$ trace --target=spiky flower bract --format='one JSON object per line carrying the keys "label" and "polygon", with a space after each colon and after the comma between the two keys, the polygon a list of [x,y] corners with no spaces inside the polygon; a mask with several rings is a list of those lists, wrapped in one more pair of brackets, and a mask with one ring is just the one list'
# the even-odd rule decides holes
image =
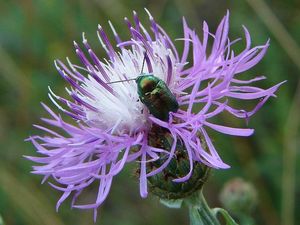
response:
{"label": "spiky flower bract", "polygon": [[[169,36],[154,20],[148,10],[151,34],[143,25],[134,11],[133,23],[125,18],[130,34],[128,39],[122,40],[110,22],[109,24],[116,40],[112,43],[100,25],[97,32],[101,44],[107,55],[107,59],[99,59],[83,34],[82,47],[74,41],[76,53],[82,65],[75,65],[67,57],[67,65],[58,59],[54,62],[59,73],[69,84],[70,88],[66,89],[71,98],[65,98],[58,96],[50,89],[49,97],[62,112],[73,119],[74,123],[67,122],[59,115],[43,104],[51,117],[41,119],[55,130],[42,126],[35,126],[46,132],[46,136],[31,136],[29,139],[42,157],[26,157],[31,160],[42,165],[33,167],[33,173],[43,175],[45,181],[51,178],[50,185],[63,193],[57,204],[57,209],[63,201],[72,194],[72,207],[86,209],[94,208],[96,217],[98,208],[107,197],[114,177],[120,172],[127,163],[139,162],[140,196],[147,197],[147,178],[155,175],[164,170],[176,155],[176,145],[179,141],[184,147],[188,157],[189,167],[188,173],[176,178],[172,182],[185,182],[191,177],[194,163],[204,164],[212,168],[227,169],[228,165],[222,161],[208,134],[207,128],[223,134],[238,136],[250,136],[254,129],[231,127],[212,123],[211,119],[226,111],[235,117],[248,120],[275,92],[281,84],[276,85],[268,89],[264,89],[253,86],[253,83],[265,78],[260,76],[249,80],[242,80],[243,73],[257,64],[263,57],[269,45],[269,41],[260,46],[252,47],[249,31],[244,27],[246,46],[242,52],[237,53],[231,48],[238,40],[232,41],[228,38],[229,22],[229,12],[222,20],[214,35],[209,30],[208,25],[203,22],[203,38],[201,40],[183,19],[183,36],[180,40],[184,43],[183,53],[179,54]],[[147,108],[139,99],[136,82],[129,79],[135,79],[142,73],[152,74],[165,82],[176,98],[180,107],[178,111],[169,113],[169,119],[165,121],[159,119],[150,114]],[[173,140],[169,149],[160,148],[151,145],[148,139],[150,130],[155,126],[161,127],[169,133]],[[75,202],[82,191],[93,183],[97,183],[99,188],[95,202],[80,206]],[[257,104],[252,110],[238,109],[229,105],[230,99],[247,100],[257,100]],[[158,168],[148,171],[147,164],[161,158],[166,158]],[[209,40],[213,41],[212,46],[207,45]],[[145,67],[141,66],[145,58]],[[207,147],[203,149],[203,141]],[[126,82],[114,82],[122,80]],[[61,129],[61,133],[55,132]]]}

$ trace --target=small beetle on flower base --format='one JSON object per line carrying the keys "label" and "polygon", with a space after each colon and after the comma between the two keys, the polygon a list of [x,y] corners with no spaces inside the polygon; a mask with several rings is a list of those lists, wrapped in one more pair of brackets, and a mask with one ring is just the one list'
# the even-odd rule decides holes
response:
{"label": "small beetle on flower base", "polygon": [[155,117],[164,121],[167,121],[169,118],[169,112],[177,112],[179,106],[176,98],[169,89],[164,81],[150,74],[141,74],[136,80],[138,90],[138,94],[141,101],[143,103],[146,105],[150,113]]}
{"label": "small beetle on flower base", "polygon": [[161,79],[152,74],[143,73],[145,62],[147,55],[145,51],[142,66],[141,74],[137,78],[133,79],[123,80],[106,83],[109,84],[113,83],[126,82],[135,80],[137,85],[137,92],[139,96],[140,101],[146,106],[151,114],[155,117],[164,121],[168,121],[170,112],[177,112],[179,105],[174,94],[170,90],[165,82]]}

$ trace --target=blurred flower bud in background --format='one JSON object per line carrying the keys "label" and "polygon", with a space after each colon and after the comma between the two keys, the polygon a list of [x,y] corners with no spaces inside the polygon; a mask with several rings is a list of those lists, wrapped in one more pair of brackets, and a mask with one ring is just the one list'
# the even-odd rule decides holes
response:
{"label": "blurred flower bud in background", "polygon": [[233,216],[237,217],[240,221],[240,225],[248,224],[252,224],[250,216],[249,216],[256,206],[258,202],[257,192],[254,186],[249,182],[247,182],[241,178],[233,178],[226,183],[223,188],[220,195],[220,200],[225,209],[227,209]]}

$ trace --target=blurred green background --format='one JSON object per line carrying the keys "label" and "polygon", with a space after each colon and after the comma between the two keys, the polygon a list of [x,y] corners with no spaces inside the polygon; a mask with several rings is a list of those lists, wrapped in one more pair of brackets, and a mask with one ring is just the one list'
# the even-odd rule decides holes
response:
{"label": "blurred green background", "polygon": [[[57,93],[66,96],[63,89],[66,84],[58,74],[52,62],[57,58],[64,59],[67,55],[72,59],[76,59],[72,43],[73,39],[80,42],[83,30],[99,56],[105,55],[97,41],[96,30],[98,22],[108,30],[107,20],[111,20],[121,35],[126,37],[127,31],[122,19],[126,16],[132,20],[132,10],[136,10],[143,21],[147,24],[147,16],[143,8],[148,8],[155,18],[174,39],[182,36],[181,20],[183,15],[190,26],[195,28],[201,37],[202,20],[206,20],[213,32],[228,8],[230,12],[230,38],[243,37],[242,24],[248,28],[252,36],[254,45],[262,44],[270,37],[271,45],[264,59],[252,70],[246,73],[253,75],[266,75],[269,79],[259,83],[266,88],[283,80],[289,80],[278,92],[278,98],[272,98],[250,121],[250,126],[257,130],[251,138],[230,138],[220,135],[215,135],[214,140],[224,160],[233,167],[228,170],[214,171],[204,191],[211,206],[220,206],[219,193],[225,182],[235,177],[241,177],[253,183],[259,195],[259,203],[253,215],[258,224],[287,225],[299,224],[300,218],[300,204],[296,204],[300,200],[299,166],[299,139],[300,89],[299,82],[300,68],[300,0],[271,0],[263,2],[262,0],[233,1],[215,0],[154,0],[150,1],[140,0],[109,1],[95,0],[64,1],[60,0],[45,1],[39,0],[0,0],[0,7],[0,179],[0,214],[7,225],[80,225],[94,224],[92,220],[92,211],[71,210],[69,200],[62,205],[57,214],[54,207],[61,193],[46,185],[40,185],[41,177],[30,174],[32,163],[25,160],[21,155],[34,155],[35,151],[32,145],[23,141],[28,136],[40,132],[32,128],[32,123],[40,123],[39,117],[46,115],[39,102],[43,101],[52,106],[47,96],[47,86],[50,85]],[[114,181],[109,197],[102,207],[96,224],[109,225],[162,225],[189,224],[186,210],[172,210],[160,205],[157,198],[150,195],[147,199],[140,199],[137,181],[131,176],[132,170],[129,165]],[[244,126],[245,122],[225,117],[221,119],[237,126]],[[240,43],[236,49],[244,47]]]}

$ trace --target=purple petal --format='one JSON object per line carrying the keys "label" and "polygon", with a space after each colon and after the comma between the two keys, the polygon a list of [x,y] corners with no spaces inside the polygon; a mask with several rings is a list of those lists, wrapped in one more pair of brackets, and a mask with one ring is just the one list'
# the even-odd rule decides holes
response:
{"label": "purple petal", "polygon": [[206,121],[204,124],[209,127],[219,132],[230,135],[237,136],[249,136],[253,134],[254,130],[255,129],[238,128],[227,127],[225,126],[213,124]]}

